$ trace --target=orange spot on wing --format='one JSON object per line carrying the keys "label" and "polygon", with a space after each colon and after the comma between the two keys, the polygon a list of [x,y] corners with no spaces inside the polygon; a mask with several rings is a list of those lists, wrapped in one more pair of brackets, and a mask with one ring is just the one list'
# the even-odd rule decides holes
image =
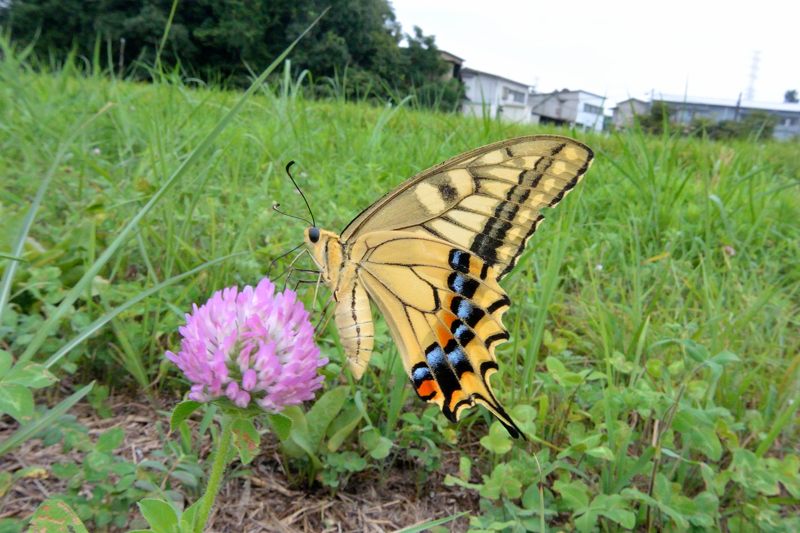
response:
{"label": "orange spot on wing", "polygon": [[440,316],[442,320],[449,329],[457,318],[453,313],[449,312],[441,312]]}
{"label": "orange spot on wing", "polygon": [[439,390],[438,386],[434,380],[425,380],[417,389],[418,394],[423,397],[426,397],[432,394],[438,394]]}
{"label": "orange spot on wing", "polygon": [[443,347],[446,346],[449,340],[452,339],[452,335],[448,328],[440,325],[436,329],[437,337],[439,345]]}

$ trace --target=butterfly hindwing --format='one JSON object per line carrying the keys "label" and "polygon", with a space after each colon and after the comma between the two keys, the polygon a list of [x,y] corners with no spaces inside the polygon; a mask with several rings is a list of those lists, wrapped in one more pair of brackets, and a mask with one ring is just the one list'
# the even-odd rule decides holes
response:
{"label": "butterfly hindwing", "polygon": [[363,256],[359,263],[358,278],[384,315],[398,344],[406,370],[418,395],[423,399],[437,404],[449,419],[456,421],[465,409],[477,403],[484,404],[516,437],[522,434],[496,399],[489,383],[489,376],[498,369],[493,349],[509,337],[502,323],[502,315],[511,303],[496,281],[496,272],[477,256],[434,237],[420,237],[417,233],[380,231],[367,234],[358,240],[357,248]]}
{"label": "butterfly hindwing", "polygon": [[342,240],[349,241],[360,235],[379,230],[419,231],[449,242],[478,256],[498,271],[498,280],[511,270],[530,237],[544,218],[542,210],[555,205],[580,181],[592,161],[593,153],[588,147],[574,140],[557,136],[533,136],[502,141],[460,155],[415,176],[371,206],[349,224],[342,234]]}

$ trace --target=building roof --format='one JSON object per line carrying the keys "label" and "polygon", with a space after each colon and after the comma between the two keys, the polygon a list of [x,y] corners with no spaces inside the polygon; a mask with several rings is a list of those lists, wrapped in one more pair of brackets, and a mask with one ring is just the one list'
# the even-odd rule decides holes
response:
{"label": "building roof", "polygon": [[643,104],[647,104],[651,103],[647,101],[639,98],[631,97],[621,101],[617,102],[616,106],[614,108],[618,107],[623,104],[630,102],[638,102]]}
{"label": "building roof", "polygon": [[518,85],[529,87],[533,87],[530,84],[518,81],[491,73],[481,71],[467,67],[466,67],[461,70],[462,76],[467,75],[479,75],[486,76],[494,78]]}
{"label": "building roof", "polygon": [[607,97],[589,91],[583,90],[570,90],[565,88],[565,89],[558,90],[545,93],[537,93],[533,96],[549,95],[562,94],[567,94],[582,93],[601,98],[605,100]]}
{"label": "building roof", "polygon": [[700,105],[735,108],[752,109],[800,113],[800,103],[781,103],[763,102],[729,99],[716,98],[694,97],[690,97],[682,95],[674,95],[662,94],[652,99],[655,101],[662,101],[670,103],[694,105]]}
{"label": "building roof", "polygon": [[452,61],[461,64],[464,62],[464,59],[456,55],[444,50],[439,49],[439,52],[443,59],[447,61]]}

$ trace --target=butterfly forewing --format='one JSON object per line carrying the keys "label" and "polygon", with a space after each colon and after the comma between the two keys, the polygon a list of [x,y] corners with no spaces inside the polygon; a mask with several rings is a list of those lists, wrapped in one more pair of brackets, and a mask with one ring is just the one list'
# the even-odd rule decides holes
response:
{"label": "butterfly forewing", "polygon": [[371,231],[384,230],[421,231],[472,252],[498,271],[498,279],[511,270],[530,237],[543,219],[542,209],[556,205],[580,180],[590,165],[593,155],[591,149],[576,141],[558,136],[534,136],[502,141],[455,157],[412,178],[359,215],[343,232],[342,239],[348,241]]}

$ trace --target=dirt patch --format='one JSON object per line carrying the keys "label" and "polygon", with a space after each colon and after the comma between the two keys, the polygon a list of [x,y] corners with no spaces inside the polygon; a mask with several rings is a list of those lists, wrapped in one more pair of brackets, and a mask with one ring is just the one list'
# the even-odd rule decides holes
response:
{"label": "dirt patch", "polygon": [[[335,492],[319,485],[309,489],[291,483],[298,475],[287,476],[274,436],[266,435],[260,456],[246,469],[236,463],[229,473],[218,497],[211,519],[211,531],[284,532],[308,531],[319,532],[390,531],[465,511],[477,512],[478,496],[457,487],[448,487],[443,484],[444,474],[457,474],[459,451],[444,451],[441,470],[421,480],[413,464],[397,461],[383,471],[369,470],[352,476],[345,487]],[[33,439],[0,459],[0,471],[15,472],[23,468],[37,466],[43,469],[41,476],[19,479],[0,500],[0,518],[28,518],[41,502],[66,490],[66,482],[54,476],[51,469],[54,463],[83,461],[83,454],[76,451],[64,453],[60,444],[45,447],[40,439]],[[114,416],[101,419],[88,404],[79,404],[70,411],[94,438],[113,427],[123,428],[126,441],[116,452],[129,461],[137,463],[152,457],[154,452],[163,449],[167,418],[148,404],[117,398],[109,406]],[[18,428],[12,419],[3,416],[0,420],[0,442]],[[446,525],[453,532],[467,529],[467,518],[463,517]],[[135,522],[139,513],[135,506],[130,510],[128,526],[144,526]],[[211,443],[203,441],[199,455],[206,458]]]}

